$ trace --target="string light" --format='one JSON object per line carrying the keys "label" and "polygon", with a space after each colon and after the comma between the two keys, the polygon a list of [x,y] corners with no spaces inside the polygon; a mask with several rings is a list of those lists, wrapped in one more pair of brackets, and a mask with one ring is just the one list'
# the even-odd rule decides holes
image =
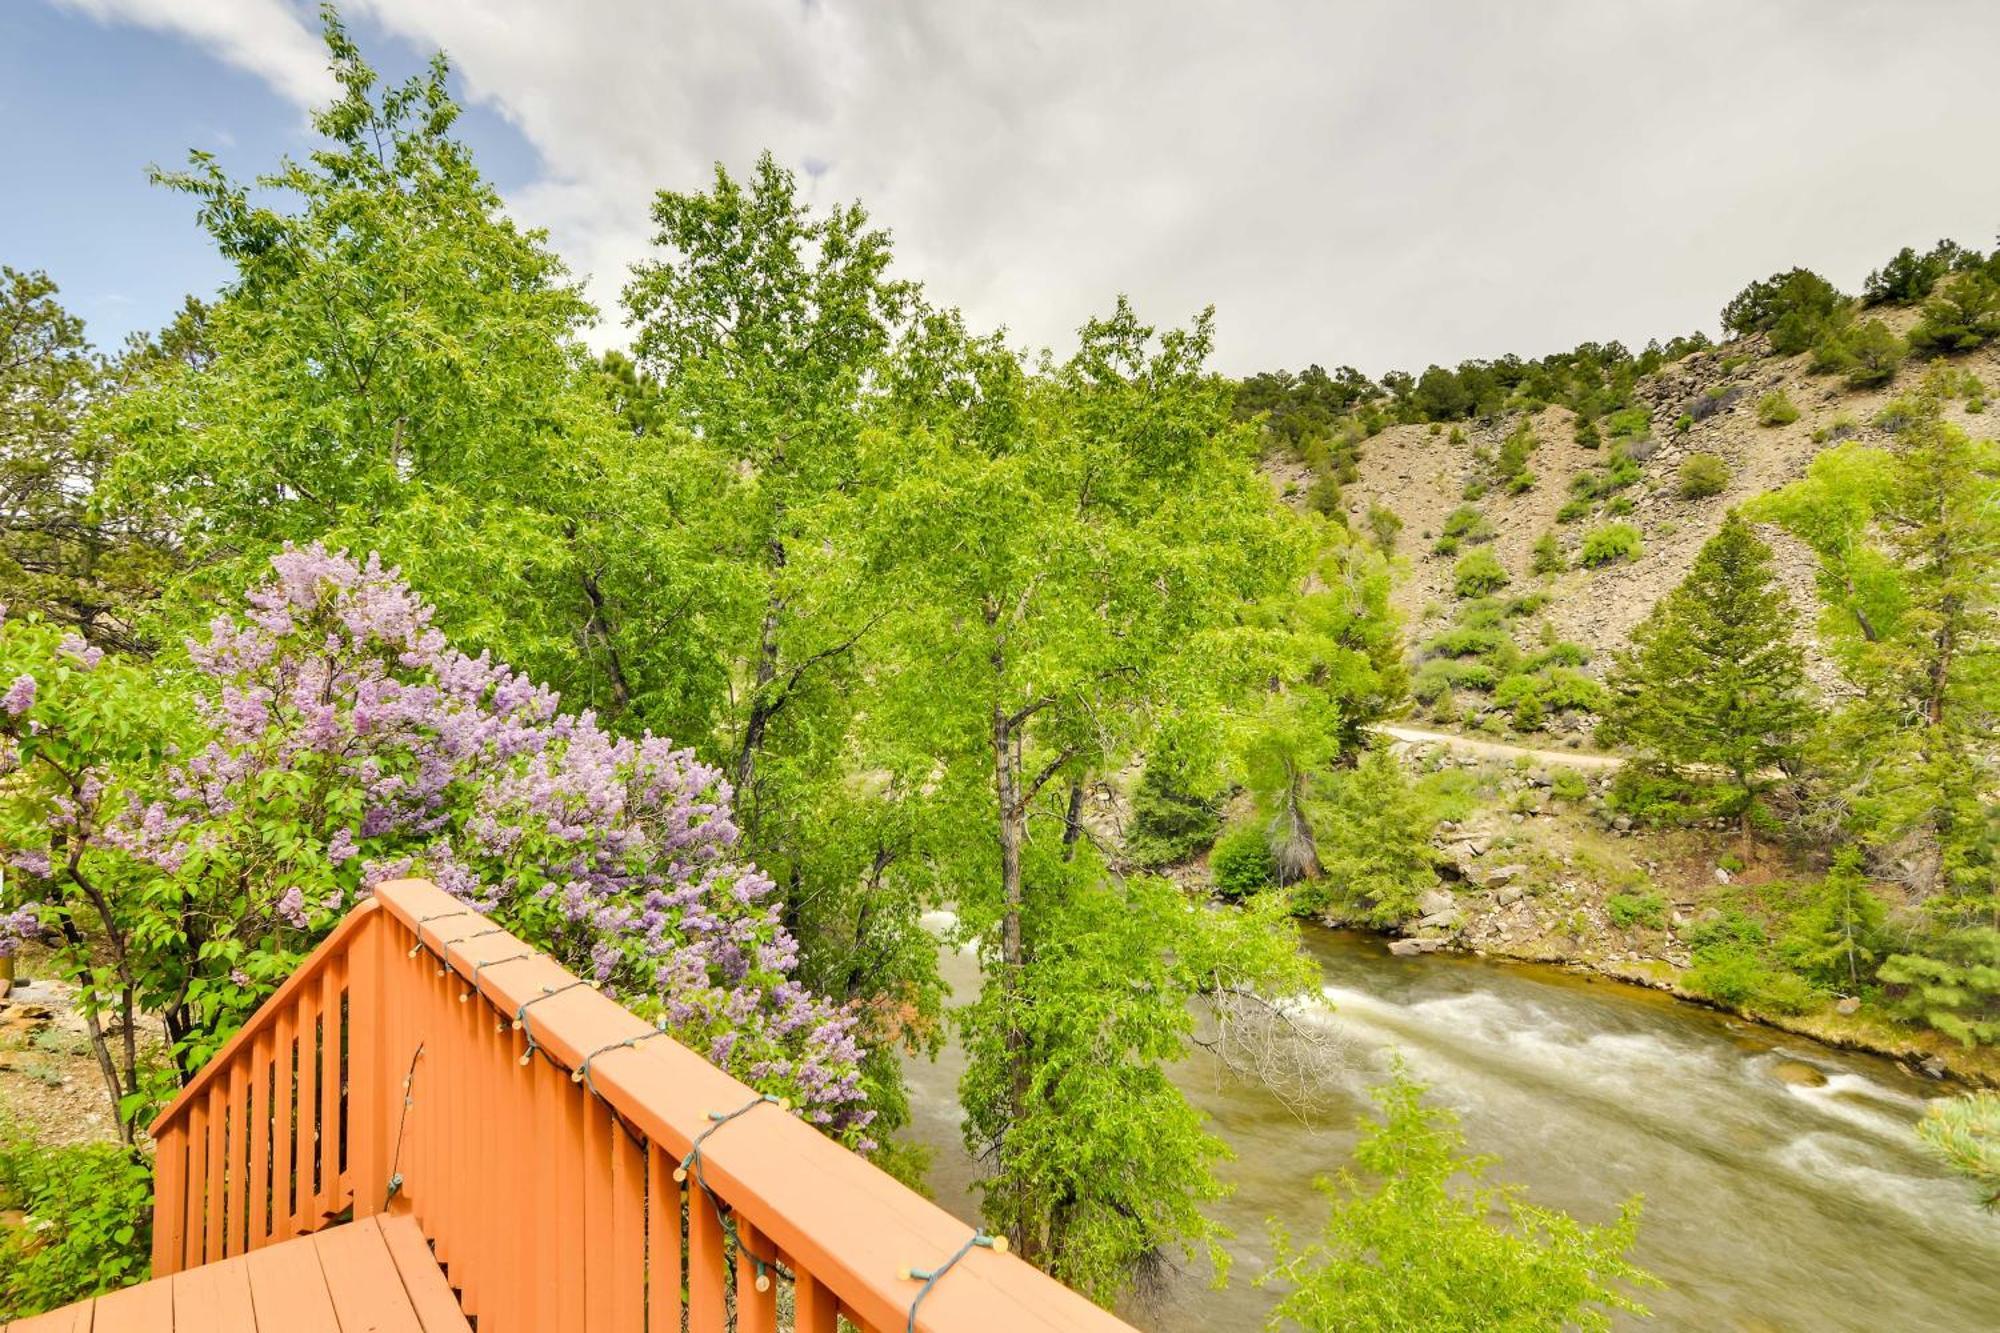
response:
{"label": "string light", "polygon": [[[466,1003],[478,989],[480,975],[483,969],[490,966],[537,956],[535,950],[526,950],[519,953],[489,960],[481,960],[475,963],[469,986],[459,997],[461,1003]],[[503,1030],[496,1022],[496,1031]]]}
{"label": "string light", "polygon": [[528,1065],[539,1046],[533,1035],[526,1011],[532,1005],[550,997],[581,986],[593,986],[593,983],[580,979],[573,979],[564,985],[553,987],[544,987],[541,993],[526,1000],[518,1007],[513,1020],[513,1029],[525,1031],[527,1045],[518,1062],[522,1066]]}
{"label": "string light", "polygon": [[642,1041],[666,1035],[663,1024],[651,1031],[633,1036],[620,1041],[608,1043],[588,1053],[571,1074],[572,1083],[587,1082],[591,1092],[602,1100],[602,1094],[596,1089],[591,1069],[592,1062],[599,1056],[613,1050],[636,1047]]}
{"label": "string light", "polygon": [[[718,1222],[728,1241],[750,1260],[756,1272],[754,1286],[759,1293],[767,1292],[771,1285],[769,1270],[772,1263],[749,1252],[735,1226],[733,1212],[706,1182],[703,1166],[703,1146],[706,1139],[724,1125],[746,1114],[760,1104],[771,1103],[787,1113],[792,1108],[789,1099],[764,1094],[727,1113],[711,1111],[707,1114],[711,1124],[693,1139],[686,1159],[672,1172],[675,1183],[688,1181],[691,1169],[696,1185],[709,1200]],[[631,1040],[644,1040],[645,1035]]]}
{"label": "string light", "polygon": [[414,1075],[417,1063],[425,1048],[424,1042],[420,1041],[413,1052],[403,1085],[405,1094],[399,1119],[389,1178],[384,1201],[384,1209],[405,1184],[399,1168],[401,1148],[409,1110],[413,1103]]}
{"label": "string light", "polygon": [[930,1270],[904,1268],[898,1275],[905,1280],[922,1280],[924,1284],[914,1297],[907,1312],[906,1333],[916,1333],[918,1309],[925,1298],[940,1279],[947,1274],[972,1248],[987,1248],[1003,1254],[1007,1251],[1008,1243],[1004,1237],[990,1235],[976,1229],[970,1238],[938,1268]]}
{"label": "string light", "polygon": [[423,939],[422,930],[425,925],[434,921],[472,914],[469,909],[462,908],[452,911],[428,915],[420,918],[414,923],[416,942],[405,956],[415,958],[425,947]]}

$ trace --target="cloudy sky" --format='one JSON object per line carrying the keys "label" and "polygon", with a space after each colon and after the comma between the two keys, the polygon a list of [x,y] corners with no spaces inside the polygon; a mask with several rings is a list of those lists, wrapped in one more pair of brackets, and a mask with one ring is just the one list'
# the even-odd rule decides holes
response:
{"label": "cloudy sky", "polygon": [[[983,325],[1005,325],[1022,344],[1054,344],[1121,290],[1162,323],[1216,304],[1224,369],[1351,363],[1370,371],[1710,328],[1723,301],[1749,278],[1801,262],[1850,287],[1898,246],[1948,235],[1989,246],[2000,223],[1992,60],[2000,45],[2000,6],[1980,0],[1384,0],[1380,3],[1005,0],[348,0],[343,9],[377,65],[404,72],[441,46],[453,60],[476,155],[522,219],[543,226],[610,312],[626,265],[647,248],[646,206],[654,189],[699,187],[716,160],[742,168],[767,146],[824,200],[860,198],[896,236],[902,270]],[[146,186],[145,167],[203,147],[246,176],[308,146],[303,112],[328,90],[311,6],[290,0],[10,0],[0,10],[0,263],[48,269],[102,342],[161,322],[185,291],[210,291],[222,275],[182,200]],[[598,340],[622,340],[614,315]]]}

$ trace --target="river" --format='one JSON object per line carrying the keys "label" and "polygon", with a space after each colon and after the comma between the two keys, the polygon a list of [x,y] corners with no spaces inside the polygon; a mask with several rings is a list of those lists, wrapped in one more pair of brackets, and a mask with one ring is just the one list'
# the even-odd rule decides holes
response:
{"label": "river", "polygon": [[[1879,1058],[1836,1050],[1636,988],[1550,969],[1451,956],[1395,959],[1373,938],[1309,929],[1305,945],[1322,966],[1332,1023],[1353,1048],[1332,1110],[1308,1127],[1267,1094],[1199,1061],[1181,1067],[1177,1080],[1237,1156],[1222,1169],[1235,1192],[1211,1214],[1235,1232],[1231,1283],[1213,1291],[1204,1266],[1172,1279],[1166,1292],[1121,1312],[1142,1328],[1162,1333],[1260,1328],[1275,1295],[1252,1285],[1269,1257],[1266,1218],[1276,1217],[1302,1238],[1314,1233],[1325,1203],[1309,1182],[1347,1162],[1368,1085],[1383,1078],[1392,1052],[1463,1117],[1470,1149],[1502,1159],[1491,1178],[1526,1185],[1529,1198],[1595,1223],[1611,1220],[1624,1197],[1645,1196],[1636,1260],[1669,1285],[1640,1295],[1654,1319],[1620,1319],[1619,1327],[1779,1333],[1831,1330],[2000,1330],[2000,1218],[1979,1211],[1968,1188],[1921,1154],[1911,1127],[1938,1086]],[[961,1147],[956,1086],[964,1061],[955,1046],[935,1061],[910,1061],[914,1139],[934,1149],[931,1184],[940,1204],[975,1220],[974,1168]],[[947,953],[945,975],[961,1000],[975,993],[978,972],[968,954]]]}

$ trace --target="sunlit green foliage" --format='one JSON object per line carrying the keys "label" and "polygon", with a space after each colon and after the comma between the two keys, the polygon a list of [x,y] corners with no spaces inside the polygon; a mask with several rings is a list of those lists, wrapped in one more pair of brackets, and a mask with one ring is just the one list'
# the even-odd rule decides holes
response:
{"label": "sunlit green foliage", "polygon": [[1584,534],[1579,552],[1579,559],[1582,564],[1593,568],[1616,562],[1637,559],[1641,553],[1642,543],[1639,530],[1630,523],[1612,522],[1591,529]]}
{"label": "sunlit green foliage", "polygon": [[1981,1089],[1957,1098],[1933,1100],[1918,1127],[1919,1135],[1937,1155],[1971,1180],[1988,1210],[2000,1210],[2000,1093]]}
{"label": "sunlit green foliage", "polygon": [[140,1281],[147,1276],[152,1218],[152,1166],[127,1148],[107,1144],[45,1145],[10,1136],[0,1143],[0,1320],[20,1319]]}
{"label": "sunlit green foliage", "polygon": [[1629,1260],[1641,1210],[1637,1197],[1625,1203],[1616,1221],[1598,1228],[1528,1202],[1518,1188],[1486,1182],[1495,1160],[1468,1155],[1456,1113],[1423,1103],[1424,1087],[1401,1073],[1372,1092],[1380,1118],[1368,1121],[1355,1158],[1358,1168],[1315,1182],[1331,1201],[1328,1219],[1316,1238],[1302,1247],[1274,1223],[1275,1263],[1258,1281],[1285,1291],[1266,1324],[1271,1330],[1296,1326],[1318,1333],[1355,1329],[1519,1330],[1553,1328],[1608,1330],[1613,1312],[1645,1313],[1628,1289],[1659,1284]]}

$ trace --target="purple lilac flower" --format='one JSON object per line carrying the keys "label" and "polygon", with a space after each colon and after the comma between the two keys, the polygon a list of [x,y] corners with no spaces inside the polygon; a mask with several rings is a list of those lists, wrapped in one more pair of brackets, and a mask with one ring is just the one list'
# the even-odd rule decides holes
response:
{"label": "purple lilac flower", "polygon": [[[105,839],[174,874],[196,849],[218,847],[245,811],[259,809],[256,785],[269,770],[308,768],[360,825],[314,830],[335,868],[360,860],[361,891],[402,874],[426,874],[462,901],[518,924],[517,908],[540,902],[555,906],[553,936],[542,939],[567,965],[663,1020],[679,1038],[736,1073],[794,1098],[811,1121],[854,1141],[873,1117],[859,1082],[858,1012],[835,1008],[795,981],[799,947],[780,922],[774,883],[742,857],[723,774],[664,737],[615,735],[591,713],[563,713],[556,693],[497,661],[452,650],[413,591],[374,555],[363,562],[319,546],[289,547],[272,560],[272,577],[247,594],[244,614],[218,616],[190,653],[206,682],[199,707],[211,738],[170,769],[159,802],[130,803],[114,815]],[[274,910],[294,926],[308,914],[304,894],[289,889]],[[341,902],[336,886],[319,906],[331,911]]]}
{"label": "purple lilac flower", "polygon": [[25,673],[16,677],[0,701],[0,706],[4,706],[9,715],[18,717],[31,708],[36,698],[37,682],[33,675]]}

